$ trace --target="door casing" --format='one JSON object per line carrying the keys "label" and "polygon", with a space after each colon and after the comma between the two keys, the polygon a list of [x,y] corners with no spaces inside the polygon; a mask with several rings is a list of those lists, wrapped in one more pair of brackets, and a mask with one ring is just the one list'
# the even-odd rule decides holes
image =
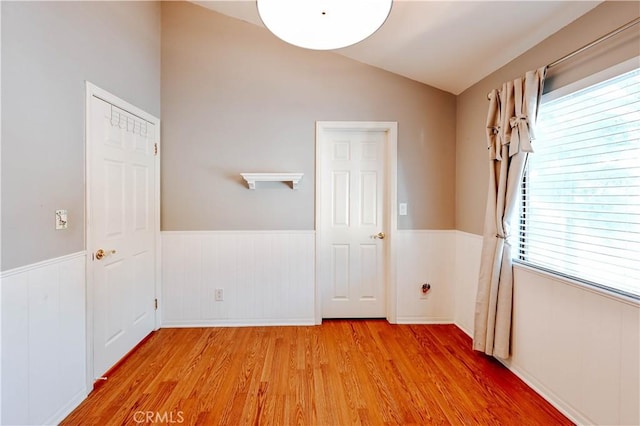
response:
{"label": "door casing", "polygon": [[86,317],[87,393],[93,388],[94,352],[93,348],[94,330],[94,292],[92,251],[95,246],[91,228],[92,224],[91,209],[92,203],[90,191],[91,185],[91,159],[93,154],[91,144],[91,100],[94,96],[117,107],[137,116],[154,124],[155,133],[154,142],[158,148],[158,153],[155,157],[155,177],[156,181],[154,198],[155,216],[154,240],[155,250],[155,296],[158,302],[158,307],[155,311],[154,326],[155,330],[159,329],[161,324],[161,257],[160,232],[160,120],[148,113],[105,90],[87,81],[85,85],[85,228],[86,272]]}
{"label": "door casing", "polygon": [[391,323],[396,323],[396,263],[395,257],[397,240],[397,146],[398,122],[359,121],[316,121],[316,151],[315,200],[316,250],[315,261],[316,265],[315,310],[315,323],[319,325],[322,321],[322,304],[321,279],[318,266],[321,262],[320,258],[324,244],[323,231],[323,207],[321,197],[321,186],[328,183],[321,181],[322,172],[327,161],[324,157],[326,151],[322,149],[322,134],[327,131],[335,130],[346,131],[350,130],[363,131],[382,131],[387,133],[385,152],[386,181],[384,186],[387,202],[385,214],[388,219],[389,229],[385,230],[387,247],[385,260],[386,266],[385,288],[386,296],[386,319]]}

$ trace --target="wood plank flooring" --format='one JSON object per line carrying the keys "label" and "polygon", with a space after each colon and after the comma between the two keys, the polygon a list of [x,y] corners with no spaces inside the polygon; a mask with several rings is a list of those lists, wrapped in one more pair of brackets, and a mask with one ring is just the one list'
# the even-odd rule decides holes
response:
{"label": "wood plank flooring", "polygon": [[392,325],[383,320],[325,320],[320,327],[274,327],[162,329],[155,333],[117,369],[103,386],[96,390],[72,413],[61,425],[180,424],[215,425],[336,425],[563,425],[572,423],[498,362],[471,350],[471,339],[454,325]]}

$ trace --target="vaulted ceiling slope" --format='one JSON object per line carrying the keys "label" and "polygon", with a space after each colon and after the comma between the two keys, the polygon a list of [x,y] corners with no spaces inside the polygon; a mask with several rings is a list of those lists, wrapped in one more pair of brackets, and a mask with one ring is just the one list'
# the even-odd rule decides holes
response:
{"label": "vaulted ceiling slope", "polygon": [[[600,4],[601,1],[437,1],[395,0],[390,14],[383,27],[367,39],[355,45],[334,52],[356,60],[415,80],[457,95]],[[193,1],[200,5],[218,12],[262,27],[255,0],[236,0],[232,1]]]}

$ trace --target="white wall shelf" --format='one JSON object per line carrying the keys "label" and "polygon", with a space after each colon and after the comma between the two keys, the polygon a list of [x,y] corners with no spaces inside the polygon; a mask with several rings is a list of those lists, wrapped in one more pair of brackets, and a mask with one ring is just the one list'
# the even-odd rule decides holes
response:
{"label": "white wall shelf", "polygon": [[256,182],[275,182],[273,181],[292,182],[292,189],[298,189],[299,183],[305,173],[240,173],[243,178],[247,182],[249,189],[255,189]]}

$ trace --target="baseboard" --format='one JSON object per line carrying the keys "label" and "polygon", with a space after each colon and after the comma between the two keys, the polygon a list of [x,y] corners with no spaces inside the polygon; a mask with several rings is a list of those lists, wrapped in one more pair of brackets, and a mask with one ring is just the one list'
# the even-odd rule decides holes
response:
{"label": "baseboard", "polygon": [[460,324],[454,321],[453,324],[466,334],[471,338],[473,339],[473,331],[468,329]]}
{"label": "baseboard", "polygon": [[215,327],[250,327],[273,326],[311,326],[316,325],[315,318],[285,319],[267,319],[261,318],[259,319],[244,319],[222,320],[212,320],[190,321],[180,322],[182,321],[167,321],[162,323],[161,328],[192,328]]}
{"label": "baseboard", "polygon": [[580,415],[577,411],[567,404],[560,398],[547,388],[525,372],[511,365],[508,365],[500,359],[496,358],[500,362],[527,385],[553,406],[571,421],[575,424],[581,425],[594,424],[594,422]]}
{"label": "baseboard", "polygon": [[57,412],[49,419],[42,424],[49,425],[58,425],[85,400],[88,394],[87,390],[80,392],[73,397],[68,403]]}
{"label": "baseboard", "polygon": [[404,325],[414,324],[435,325],[454,324],[453,319],[449,318],[420,317],[397,317],[397,324],[406,324]]}
{"label": "baseboard", "polygon": [[[498,361],[527,385],[564,415],[566,417],[575,424],[593,424],[593,422],[581,416],[573,409],[566,404],[551,391],[526,373],[513,366],[499,358],[494,358]],[[471,330],[468,330],[456,323],[454,323],[457,327],[471,338],[473,338],[473,334]]]}
{"label": "baseboard", "polygon": [[[219,320],[178,322],[164,322],[160,328],[192,328],[215,327],[250,327],[273,326],[312,326],[317,325],[314,318],[301,319],[267,319],[245,320]],[[396,323],[406,325],[414,324],[419,325],[445,325],[452,324],[456,325],[452,319],[448,318],[439,318],[399,317]]]}

